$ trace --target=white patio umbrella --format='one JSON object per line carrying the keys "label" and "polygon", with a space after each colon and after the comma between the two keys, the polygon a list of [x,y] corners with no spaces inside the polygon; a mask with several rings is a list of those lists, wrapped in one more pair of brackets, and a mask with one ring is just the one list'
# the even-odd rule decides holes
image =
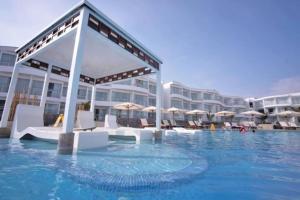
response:
{"label": "white patio umbrella", "polygon": [[[156,112],[156,107],[154,106],[151,106],[144,108],[143,111],[146,112],[152,113]],[[161,112],[164,112],[164,109],[161,109]]]}
{"label": "white patio umbrella", "polygon": [[168,112],[172,113],[172,117],[174,121],[174,114],[176,113],[185,112],[183,110],[175,107],[170,107],[172,108],[167,109],[167,113]]}
{"label": "white patio umbrella", "polygon": [[215,116],[221,117],[225,117],[223,118],[227,117],[231,117],[230,120],[231,123],[234,116],[236,113],[231,111],[221,111],[216,113],[215,112]]}
{"label": "white patio umbrella", "polygon": [[300,112],[290,111],[284,111],[282,112],[281,112],[277,114],[278,116],[291,117],[296,116],[300,116]]}
{"label": "white patio umbrella", "polygon": [[126,110],[127,112],[127,126],[129,126],[129,111],[132,110],[140,110],[144,108],[142,105],[137,104],[129,102],[125,102],[125,103],[116,104],[114,107],[115,109],[122,110]]}
{"label": "white patio umbrella", "polygon": [[202,115],[207,114],[207,111],[195,109],[196,110],[187,111],[186,114],[193,115],[195,115],[197,120],[198,120],[198,115]]}
{"label": "white patio umbrella", "polygon": [[300,116],[300,112],[293,111],[287,110],[289,111],[285,111],[278,113],[277,112],[277,116],[285,117],[286,119],[287,122],[289,120],[286,118],[291,117]]}
{"label": "white patio umbrella", "polygon": [[253,110],[249,110],[251,111],[248,111],[240,113],[241,115],[250,116],[251,116],[251,117],[253,121],[255,116],[256,117],[264,116],[264,114]]}
{"label": "white patio umbrella", "polygon": [[237,113],[230,111],[221,111],[216,113],[215,114],[215,115],[221,117],[233,116]]}
{"label": "white patio umbrella", "polygon": [[251,111],[248,111],[240,113],[240,114],[248,116],[253,116],[251,117],[258,116],[264,116],[264,114],[253,110],[249,110]]}

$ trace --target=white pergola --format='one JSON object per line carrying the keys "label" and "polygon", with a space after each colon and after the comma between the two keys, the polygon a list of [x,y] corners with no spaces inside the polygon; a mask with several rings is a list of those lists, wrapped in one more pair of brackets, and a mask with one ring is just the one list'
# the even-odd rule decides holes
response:
{"label": "white pergola", "polygon": [[157,110],[156,119],[156,129],[160,131],[161,111],[161,74],[160,70],[161,60],[124,30],[112,21],[87,1],[83,1],[70,10],[35,37],[17,50],[17,59],[14,68],[3,112],[0,127],[7,127],[7,123],[20,68],[25,66],[35,68],[45,72],[43,90],[40,103],[41,108],[45,106],[46,99],[50,74],[52,73],[63,76],[68,77],[68,88],[65,106],[63,128],[63,133],[72,133],[74,126],[74,122],[77,99],[77,94],[79,82],[81,81],[92,85],[92,90],[91,111],[94,111],[95,103],[96,84],[102,84],[134,77],[156,73],[157,88],[156,93]]}

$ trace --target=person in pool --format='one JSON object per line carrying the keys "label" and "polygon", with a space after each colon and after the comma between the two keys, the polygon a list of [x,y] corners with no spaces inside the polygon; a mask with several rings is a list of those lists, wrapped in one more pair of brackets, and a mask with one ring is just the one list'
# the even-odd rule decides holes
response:
{"label": "person in pool", "polygon": [[241,132],[239,133],[246,133],[247,131],[245,127],[246,126],[242,126],[239,131]]}

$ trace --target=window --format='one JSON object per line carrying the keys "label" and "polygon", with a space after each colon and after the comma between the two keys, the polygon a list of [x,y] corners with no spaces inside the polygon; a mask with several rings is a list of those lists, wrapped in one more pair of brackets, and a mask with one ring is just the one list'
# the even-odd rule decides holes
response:
{"label": "window", "polygon": [[106,92],[101,91],[97,91],[96,94],[96,98],[95,96],[96,100],[97,101],[107,101],[108,99],[108,93]]}
{"label": "window", "polygon": [[300,96],[295,96],[293,97],[292,98],[292,104],[300,104]]}
{"label": "window", "polygon": [[68,88],[67,86],[63,86],[62,92],[62,96],[65,97],[67,96],[67,92]]}
{"label": "window", "polygon": [[31,88],[30,93],[32,95],[36,95],[40,96],[42,95],[43,85],[43,81],[34,80],[33,79]]}
{"label": "window", "polygon": [[204,104],[204,109],[205,111],[209,111],[212,112],[213,108],[213,106],[209,104]]}
{"label": "window", "polygon": [[183,109],[189,110],[190,109],[190,105],[189,102],[184,101],[183,104]]}
{"label": "window", "polygon": [[119,92],[112,92],[112,101],[117,102],[130,102],[130,95],[129,93]]}
{"label": "window", "polygon": [[188,97],[190,97],[190,93],[189,90],[185,89],[183,89],[183,96],[190,98]]}
{"label": "window", "polygon": [[175,107],[181,109],[182,109],[182,101],[173,99],[171,101],[171,107]]}
{"label": "window", "polygon": [[191,99],[194,100],[199,100],[200,99],[198,95],[198,93],[194,92],[192,92],[191,95]]}
{"label": "window", "polygon": [[30,80],[28,79],[19,78],[17,81],[17,83],[15,91],[17,93],[27,94],[28,92],[29,84]]}
{"label": "window", "polygon": [[180,88],[171,86],[171,94],[177,94],[182,95],[182,89]]}
{"label": "window", "polygon": [[145,106],[147,106],[147,96],[139,95],[135,94],[134,97],[134,103],[139,104]]}
{"label": "window", "polygon": [[201,104],[197,104],[193,103],[195,104],[191,104],[191,109],[193,110],[200,109],[201,108]]}
{"label": "window", "polygon": [[16,57],[16,56],[11,54],[3,53],[0,61],[0,65],[9,66],[14,66],[15,61]]}
{"label": "window", "polygon": [[147,105],[151,106],[155,106],[156,104],[156,99],[154,98],[149,98],[149,102],[148,100],[149,104]]}
{"label": "window", "polygon": [[48,114],[58,114],[59,108],[59,104],[46,103],[45,108],[45,113]]}
{"label": "window", "polygon": [[143,80],[135,79],[135,84],[138,88],[139,87],[143,88],[148,89],[148,82]]}
{"label": "window", "polygon": [[57,83],[49,83],[47,96],[50,97],[60,98],[60,96],[62,85]]}
{"label": "window", "polygon": [[4,92],[4,93],[8,92],[10,81],[10,77],[2,76],[0,76],[0,92]]}
{"label": "window", "polygon": [[90,90],[92,89],[88,90],[87,98],[90,102],[92,94],[92,90]]}
{"label": "window", "polygon": [[97,107],[95,110],[95,120],[98,121],[103,121],[105,120],[105,116],[108,112],[108,107]]}
{"label": "window", "polygon": [[79,87],[78,92],[78,99],[84,99],[82,100],[86,99],[87,89],[86,87]]}
{"label": "window", "polygon": [[264,102],[265,105],[274,105],[275,101],[273,100],[276,100],[272,98],[270,99],[265,99]]}
{"label": "window", "polygon": [[156,94],[156,86],[151,84],[149,84],[149,92],[153,94]]}
{"label": "window", "polygon": [[277,104],[289,104],[289,100],[288,97],[279,97],[281,98],[277,98]]}
{"label": "window", "polygon": [[204,99],[207,100],[212,100],[212,94],[206,93],[204,93],[203,96]]}

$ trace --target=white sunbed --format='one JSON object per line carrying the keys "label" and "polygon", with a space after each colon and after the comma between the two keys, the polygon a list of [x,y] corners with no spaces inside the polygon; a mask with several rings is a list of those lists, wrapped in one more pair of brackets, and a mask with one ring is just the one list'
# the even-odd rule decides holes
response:
{"label": "white sunbed", "polygon": [[[54,141],[58,141],[60,136],[63,132],[62,128],[58,127],[44,127],[43,116],[44,111],[42,107],[30,105],[18,104],[15,114],[13,125],[11,132],[11,138],[17,139],[21,139],[27,137],[25,136],[34,137],[40,139]],[[107,145],[108,141],[108,133],[101,131],[90,132],[78,130],[74,132],[74,145],[73,147],[75,150],[80,149],[85,149],[102,147]]]}
{"label": "white sunbed", "polygon": [[[93,132],[96,131],[106,131],[111,136],[128,136],[135,137],[136,143],[140,143],[142,141],[148,140],[152,140],[153,138],[153,131],[149,129],[136,128],[126,127],[119,127],[116,121],[116,116],[111,115],[107,115],[106,114],[105,119],[104,127],[98,127],[93,130]],[[82,129],[88,129],[96,126],[95,124],[94,117],[93,113],[89,111],[78,111],[78,116],[77,121],[78,123],[78,127]]]}
{"label": "white sunbed", "polygon": [[228,122],[224,122],[225,128],[228,129],[232,129],[232,125]]}
{"label": "white sunbed", "polygon": [[202,131],[203,130],[195,129],[188,129],[180,127],[174,127],[173,130],[174,130],[179,134],[183,134],[181,133],[186,134],[192,134],[201,133]]}
{"label": "white sunbed", "polygon": [[288,122],[288,124],[291,128],[295,128],[296,129],[300,128],[300,126],[297,126],[295,122]]}
{"label": "white sunbed", "polygon": [[280,121],[279,122],[280,126],[284,129],[287,129],[291,127],[286,123],[288,122]]}

